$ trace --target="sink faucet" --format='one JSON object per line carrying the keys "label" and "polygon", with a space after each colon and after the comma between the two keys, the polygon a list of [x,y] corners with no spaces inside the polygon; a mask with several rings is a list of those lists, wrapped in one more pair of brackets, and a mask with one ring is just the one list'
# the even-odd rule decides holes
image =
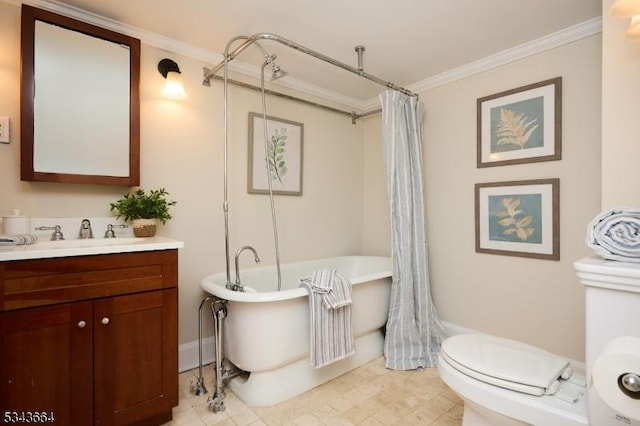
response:
{"label": "sink faucet", "polygon": [[114,229],[114,227],[121,228],[125,228],[128,226],[124,224],[107,224],[107,229],[105,233],[105,238],[115,238],[116,236]]}
{"label": "sink faucet", "polygon": [[93,234],[91,226],[89,219],[83,219],[81,223],[81,225],[79,233],[79,238],[82,239],[86,239],[93,238]]}
{"label": "sink faucet", "polygon": [[35,230],[53,230],[54,232],[52,233],[51,240],[54,241],[63,240],[65,239],[61,231],[61,227],[60,225],[57,225],[53,226],[44,226],[36,227]]}
{"label": "sink faucet", "polygon": [[253,247],[249,246],[243,246],[236,252],[235,257],[235,273],[236,275],[235,284],[231,285],[227,283],[227,287],[234,291],[243,291],[243,287],[240,280],[239,269],[239,257],[241,253],[245,250],[249,250],[253,252],[254,256],[254,260],[256,263],[260,263],[260,259],[257,252]]}

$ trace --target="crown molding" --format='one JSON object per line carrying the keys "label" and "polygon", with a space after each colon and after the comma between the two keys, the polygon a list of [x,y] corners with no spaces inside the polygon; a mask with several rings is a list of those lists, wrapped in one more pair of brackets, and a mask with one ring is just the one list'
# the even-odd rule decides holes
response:
{"label": "crown molding", "polygon": [[531,56],[562,46],[602,32],[602,18],[596,18],[514,47],[454,69],[448,71],[409,86],[410,90],[420,92],[467,77],[485,71]]}
{"label": "crown molding", "polygon": [[[537,54],[598,34],[602,32],[602,18],[595,18],[584,22],[500,52],[457,68],[452,69],[405,87],[415,93],[419,93],[502,66],[509,63]],[[364,103],[367,109],[372,109],[380,106],[377,96]]]}
{"label": "crown molding", "polygon": [[[442,73],[407,86],[408,90],[418,93],[462,79],[506,64],[517,60],[559,47],[602,32],[602,18],[599,17],[497,53],[482,59]],[[140,39],[142,43],[178,54],[183,55],[211,64],[216,64],[223,60],[222,54],[181,42],[163,35],[132,26],[53,0],[0,0],[9,3],[26,4],[96,25]],[[368,111],[379,107],[378,97],[363,101],[287,76],[287,77],[273,84],[288,88],[362,111]],[[236,60],[228,64],[231,70],[252,78],[260,79],[260,68]]]}
{"label": "crown molding", "polygon": [[[148,45],[182,55],[211,64],[217,64],[223,60],[223,54],[190,45],[162,35],[129,25],[53,0],[0,0],[19,5],[23,3],[111,30],[118,32],[140,39],[142,43]],[[365,102],[288,76],[274,84],[324,99],[362,111]],[[235,60],[229,63],[230,70],[254,79],[260,79],[260,68]]]}
{"label": "crown molding", "polygon": [[116,21],[112,19],[96,14],[53,0],[19,0],[14,2],[18,4],[25,4],[79,20],[133,37],[140,39],[142,43],[166,50],[174,53],[191,57],[209,63],[217,63],[223,59],[223,55],[206,49],[193,46],[162,35]]}

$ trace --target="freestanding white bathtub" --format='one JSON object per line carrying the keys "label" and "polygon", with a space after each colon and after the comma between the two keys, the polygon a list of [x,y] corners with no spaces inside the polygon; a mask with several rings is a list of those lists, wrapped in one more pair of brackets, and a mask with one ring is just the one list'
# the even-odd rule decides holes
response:
{"label": "freestanding white bathtub", "polygon": [[[223,352],[228,361],[248,373],[230,379],[228,385],[237,396],[250,405],[257,406],[266,406],[275,404],[295,396],[375,359],[383,354],[383,328],[387,320],[391,283],[392,266],[390,257],[346,256],[285,264],[281,265],[282,289],[277,291],[277,274],[275,265],[240,270],[241,283],[246,287],[244,292],[232,291],[226,288],[226,272],[205,277],[200,285],[203,290],[217,297],[228,301],[223,330]],[[332,268],[351,281],[353,288],[352,312],[354,320],[356,343],[356,354],[318,369],[311,366],[309,355],[309,303],[306,289],[299,287],[299,278],[310,276],[318,268]]]}

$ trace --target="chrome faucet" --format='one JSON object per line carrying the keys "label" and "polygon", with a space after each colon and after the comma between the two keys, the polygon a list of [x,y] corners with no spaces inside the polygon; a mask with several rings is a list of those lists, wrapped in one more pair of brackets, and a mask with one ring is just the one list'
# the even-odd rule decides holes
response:
{"label": "chrome faucet", "polygon": [[79,232],[79,238],[81,239],[85,239],[94,238],[91,226],[89,219],[83,219],[81,223],[81,226]]}
{"label": "chrome faucet", "polygon": [[53,230],[54,232],[52,233],[51,240],[54,241],[63,240],[65,239],[61,231],[61,227],[60,225],[57,225],[53,226],[44,226],[36,227],[35,230]]}
{"label": "chrome faucet", "polygon": [[245,250],[249,250],[253,252],[254,256],[254,260],[256,263],[260,263],[260,259],[257,252],[253,247],[249,246],[243,246],[236,252],[235,257],[235,272],[236,276],[235,280],[235,284],[231,285],[230,283],[227,283],[227,287],[234,291],[243,291],[243,287],[240,280],[239,269],[239,257],[241,253]]}
{"label": "chrome faucet", "polygon": [[114,229],[114,227],[121,228],[125,228],[128,226],[124,224],[107,224],[107,229],[105,233],[105,238],[115,238],[116,236]]}

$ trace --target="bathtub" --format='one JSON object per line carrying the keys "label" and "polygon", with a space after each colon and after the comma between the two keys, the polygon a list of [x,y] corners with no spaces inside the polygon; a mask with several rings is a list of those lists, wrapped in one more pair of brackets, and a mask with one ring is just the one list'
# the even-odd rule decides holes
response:
{"label": "bathtub", "polygon": [[[231,378],[228,383],[229,388],[242,400],[251,406],[269,406],[291,398],[315,387],[383,355],[383,328],[387,320],[391,283],[392,259],[385,257],[361,256],[345,256],[285,264],[281,264],[282,290],[277,292],[277,274],[275,265],[240,270],[241,281],[245,288],[244,292],[232,291],[226,288],[226,272],[207,276],[201,282],[201,288],[208,293],[227,301],[227,316],[224,321],[223,332],[223,350],[226,360],[248,373]],[[351,281],[353,287],[352,304],[356,342],[356,354],[318,369],[311,367],[309,353],[309,304],[307,291],[299,286],[299,279],[311,275],[313,271],[320,268],[333,268]]]}

